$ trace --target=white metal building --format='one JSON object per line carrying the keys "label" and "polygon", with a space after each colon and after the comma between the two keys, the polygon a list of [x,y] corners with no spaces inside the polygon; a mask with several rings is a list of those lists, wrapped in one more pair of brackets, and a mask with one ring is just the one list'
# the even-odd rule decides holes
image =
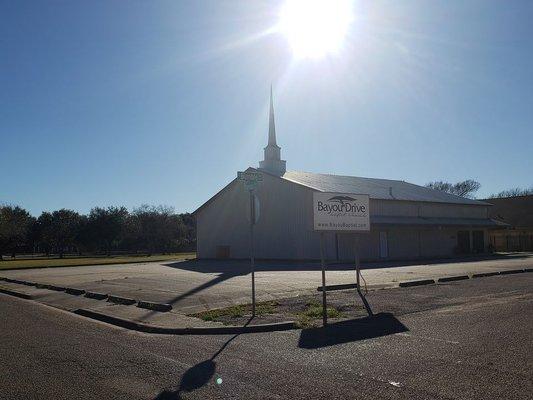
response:
{"label": "white metal building", "polygon": [[[488,244],[488,229],[498,227],[500,223],[489,218],[488,211],[490,204],[453,195],[402,181],[288,171],[277,144],[271,94],[270,107],[268,145],[264,148],[264,159],[258,168],[247,169],[262,173],[263,179],[256,191],[260,204],[260,218],[255,227],[255,255],[260,259],[304,260],[320,258],[319,245],[319,233],[313,231],[312,197],[314,191],[362,194],[370,195],[370,211],[371,231],[360,235],[360,256],[362,260],[432,258],[453,256],[457,254],[486,252]],[[197,226],[197,258],[249,258],[249,195],[242,182],[235,179],[195,211]],[[326,257],[330,260],[348,261],[354,259],[354,234],[326,233]]]}

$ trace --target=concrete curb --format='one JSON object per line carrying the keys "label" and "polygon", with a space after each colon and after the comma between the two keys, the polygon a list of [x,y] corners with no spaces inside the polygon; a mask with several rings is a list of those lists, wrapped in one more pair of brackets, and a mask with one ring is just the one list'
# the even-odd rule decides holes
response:
{"label": "concrete curb", "polygon": [[524,273],[526,271],[523,269],[515,269],[513,270],[508,270],[500,271],[500,275],[504,275],[520,273]]}
{"label": "concrete curb", "polygon": [[26,284],[26,281],[20,280],[18,279],[6,278],[1,279],[3,280],[10,283],[21,284]]}
{"label": "concrete curb", "polygon": [[137,300],[129,298],[118,296],[112,295],[108,295],[107,300],[108,302],[112,302],[117,304],[130,305],[134,304],[138,301]]}
{"label": "concrete curb", "polygon": [[147,333],[181,335],[211,335],[234,334],[268,332],[288,330],[296,328],[295,323],[292,321],[277,323],[256,325],[240,326],[201,327],[171,328],[149,325],[117,317],[86,309],[76,309],[73,313],[103,322],[128,329]]}
{"label": "concrete curb", "polygon": [[67,289],[64,287],[48,284],[35,283],[35,287],[41,289],[45,289],[57,291],[64,291]]}
{"label": "concrete curb", "polygon": [[496,272],[492,272],[478,273],[472,275],[472,278],[488,277],[492,276],[496,276],[500,275],[500,272],[498,271],[494,271]]}
{"label": "concrete curb", "polygon": [[139,301],[138,300],[137,307],[156,311],[165,312],[172,310],[172,305],[164,303],[158,303],[146,301]]}
{"label": "concrete curb", "polygon": [[24,299],[31,300],[33,299],[33,296],[29,295],[30,294],[20,292],[5,288],[1,287],[0,288],[0,293],[1,293],[17,297]]}
{"label": "concrete curb", "polygon": [[108,294],[101,293],[97,292],[87,291],[85,293],[85,297],[100,300],[107,299],[108,295]]}
{"label": "concrete curb", "polygon": [[[330,285],[326,286],[325,289],[327,291],[346,290],[349,289],[355,289],[357,288],[357,284],[355,283],[351,284],[346,284]],[[317,291],[322,292],[322,286],[318,286],[320,287],[317,287]]]}
{"label": "concrete curb", "polygon": [[400,282],[399,285],[401,287],[409,287],[425,285],[434,284],[436,283],[434,279],[425,279],[421,280],[417,280]]}
{"label": "concrete curb", "polygon": [[83,295],[85,292],[86,291],[82,289],[72,288],[66,288],[66,293],[73,295],[78,295],[76,296]]}
{"label": "concrete curb", "polygon": [[470,279],[468,275],[461,275],[459,276],[453,276],[440,278],[439,277],[438,282],[450,282],[464,280]]}

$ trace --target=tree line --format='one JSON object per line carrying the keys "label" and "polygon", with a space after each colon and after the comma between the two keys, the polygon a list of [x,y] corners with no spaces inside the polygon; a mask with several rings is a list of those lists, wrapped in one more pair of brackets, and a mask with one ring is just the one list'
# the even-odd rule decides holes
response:
{"label": "tree line", "polygon": [[22,207],[11,205],[2,205],[0,209],[0,260],[3,254],[10,254],[13,258],[18,253],[34,253],[57,254],[61,257],[69,251],[81,255],[85,253],[110,254],[114,252],[143,253],[149,254],[182,251],[194,251],[196,244],[195,224],[191,213],[177,214],[172,207],[143,205],[129,212],[126,207],[93,207],[87,216],[66,208],[50,212],[44,211],[37,219]]}
{"label": "tree line", "polygon": [[[442,191],[463,197],[470,198],[474,198],[475,193],[480,189],[481,185],[478,181],[468,179],[470,180],[461,181],[456,183],[452,183],[444,181],[436,181],[427,183],[425,186],[433,189]],[[516,197],[520,196],[533,195],[533,185],[529,188],[514,188],[502,191],[498,193],[489,195],[488,198],[493,198]]]}

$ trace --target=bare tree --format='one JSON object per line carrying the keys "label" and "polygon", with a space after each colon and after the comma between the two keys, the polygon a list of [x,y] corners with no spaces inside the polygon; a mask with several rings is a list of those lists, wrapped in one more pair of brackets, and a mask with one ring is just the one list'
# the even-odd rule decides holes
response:
{"label": "bare tree", "polygon": [[499,192],[500,193],[490,195],[489,198],[495,198],[514,197],[525,196],[529,195],[533,195],[533,185],[529,188],[525,188],[523,189],[518,187],[514,188],[513,188]]}
{"label": "bare tree", "polygon": [[425,186],[429,188],[446,192],[455,195],[468,198],[473,198],[476,191],[478,191],[481,186],[479,182],[472,180],[464,180],[466,181],[461,181],[454,184],[448,182],[440,181],[429,182]]}

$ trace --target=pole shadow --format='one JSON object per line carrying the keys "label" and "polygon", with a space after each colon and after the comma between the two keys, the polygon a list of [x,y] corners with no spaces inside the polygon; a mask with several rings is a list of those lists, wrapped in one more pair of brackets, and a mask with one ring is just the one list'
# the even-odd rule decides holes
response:
{"label": "pole shadow", "polygon": [[302,330],[299,340],[298,347],[306,349],[314,349],[363,340],[390,335],[393,334],[408,331],[408,328],[390,313],[379,313],[372,316],[329,324],[325,327],[306,329]]}
{"label": "pole shadow", "polygon": [[[206,385],[211,381],[215,374],[217,365],[215,360],[230,343],[237,338],[241,334],[236,334],[223,344],[223,345],[212,357],[197,364],[187,370],[182,376],[179,385],[165,389],[158,394],[153,400],[177,400],[182,399],[182,394],[192,392]],[[253,317],[251,317],[244,326],[247,326],[252,321]]]}

